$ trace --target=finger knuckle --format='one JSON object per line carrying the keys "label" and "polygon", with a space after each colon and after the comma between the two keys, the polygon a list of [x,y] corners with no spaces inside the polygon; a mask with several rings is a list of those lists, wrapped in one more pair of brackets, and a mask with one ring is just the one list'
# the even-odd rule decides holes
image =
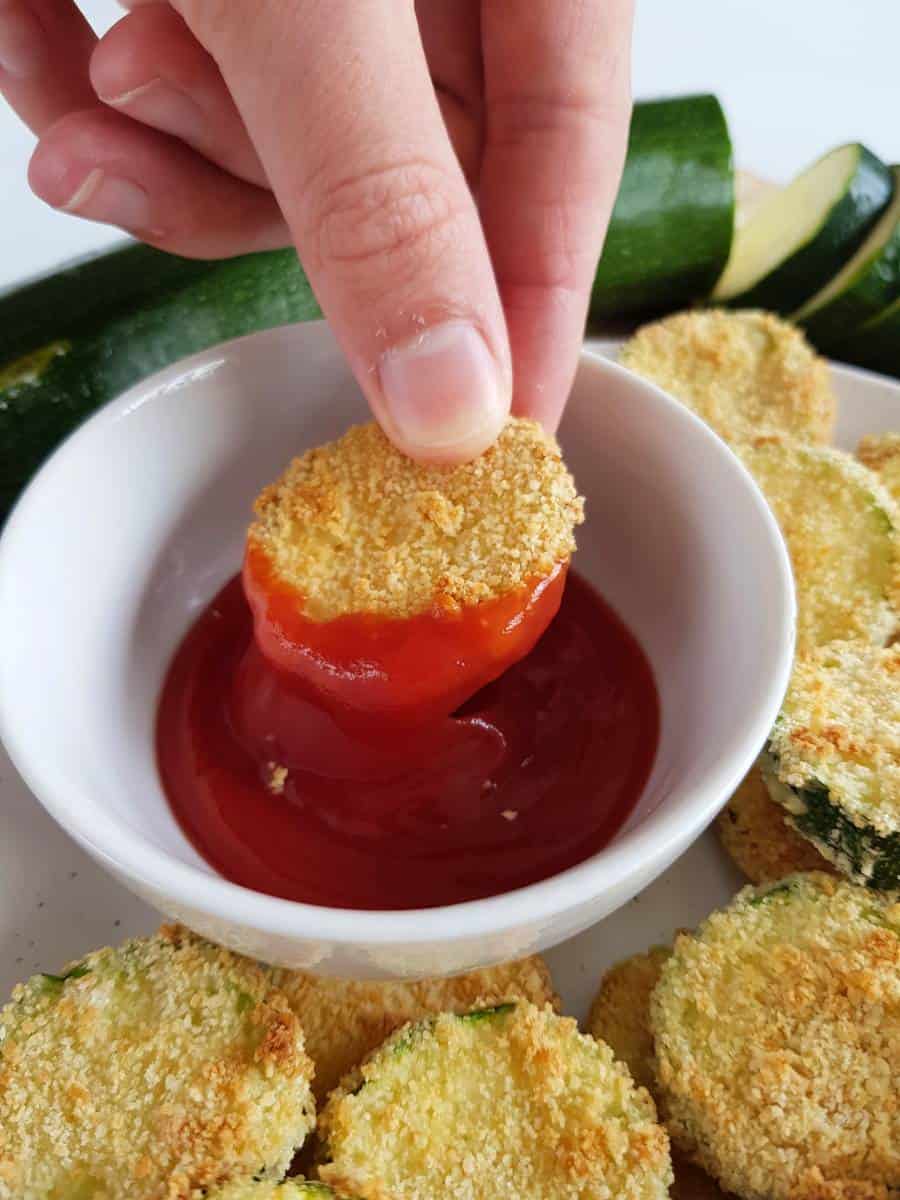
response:
{"label": "finger knuckle", "polygon": [[348,267],[359,273],[368,269],[378,275],[387,267],[399,275],[417,267],[424,257],[437,259],[452,243],[462,215],[462,205],[455,195],[459,188],[442,168],[416,161],[381,167],[342,178],[324,188],[312,214],[312,239],[319,261],[332,267]]}

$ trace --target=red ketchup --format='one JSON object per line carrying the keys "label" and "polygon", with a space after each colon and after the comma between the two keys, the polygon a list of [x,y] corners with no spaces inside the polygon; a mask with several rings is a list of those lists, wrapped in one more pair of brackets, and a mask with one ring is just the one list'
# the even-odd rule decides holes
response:
{"label": "red ketchup", "polygon": [[443,905],[495,895],[541,880],[583,861],[607,844],[629,816],[650,773],[659,740],[659,699],[649,664],[629,630],[586,582],[563,569],[518,597],[478,606],[459,615],[434,614],[404,622],[353,617],[316,625],[305,619],[250,556],[243,575],[227,583],[191,629],[169,668],[158,709],[157,746],[161,781],[179,823],[200,854],[228,879],[263,893],[314,904],[357,909],[405,909]]}

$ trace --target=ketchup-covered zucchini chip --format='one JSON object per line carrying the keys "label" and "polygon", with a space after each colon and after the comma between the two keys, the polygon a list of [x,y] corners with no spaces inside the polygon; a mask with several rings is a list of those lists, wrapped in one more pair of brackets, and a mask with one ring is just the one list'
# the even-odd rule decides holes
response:
{"label": "ketchup-covered zucchini chip", "polygon": [[248,538],[243,580],[254,613],[257,644],[275,666],[308,680],[326,703],[389,717],[448,713],[531,649],[558,609],[568,562],[575,548],[573,530],[582,519],[582,503],[555,441],[533,421],[510,419],[495,445],[474,461],[457,467],[427,466],[404,457],[375,424],[353,427],[341,439],[295,458],[280,479],[261,494]]}

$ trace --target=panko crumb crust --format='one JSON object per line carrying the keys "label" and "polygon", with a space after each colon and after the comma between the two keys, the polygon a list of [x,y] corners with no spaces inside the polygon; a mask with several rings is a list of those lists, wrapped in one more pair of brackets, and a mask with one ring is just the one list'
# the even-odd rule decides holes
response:
{"label": "panko crumb crust", "polygon": [[710,309],[679,313],[642,327],[622,349],[620,363],[661,387],[690,408],[728,442],[742,442],[763,435],[787,435],[819,444],[830,441],[836,417],[836,399],[830,381],[827,364],[813,352],[800,330],[769,313],[753,310],[734,312]]}
{"label": "panko crumb crust", "polygon": [[495,444],[474,462],[455,467],[425,466],[402,455],[374,423],[354,427],[336,441],[309,451],[291,463],[280,479],[262,492],[255,505],[256,519],[248,533],[248,547],[263,552],[275,576],[302,595],[304,615],[317,622],[362,613],[401,619],[433,611],[454,611],[508,594],[551,574],[558,563],[567,562],[575,549],[574,528],[583,521],[583,505],[555,440],[534,421],[511,418]]}
{"label": "panko crumb crust", "polygon": [[897,504],[900,505],[900,433],[888,433],[879,435],[871,435],[862,439],[857,452],[859,459],[869,468],[877,473]]}
{"label": "panko crumb crust", "polygon": [[900,832],[900,645],[884,648],[849,642],[833,644],[797,659],[786,699],[768,743],[778,780],[792,789],[821,786],[828,790],[830,802],[859,826],[869,826],[886,838]]}
{"label": "panko crumb crust", "polygon": [[462,1017],[445,1014],[399,1030],[329,1099],[319,1123],[324,1155],[318,1174],[328,1183],[363,1200],[559,1200],[662,1200],[667,1194],[672,1175],[667,1137],[657,1122],[653,1101],[645,1090],[635,1087],[625,1067],[615,1062],[610,1048],[578,1032],[575,1022],[524,1002]]}
{"label": "panko crumb crust", "polygon": [[657,1074],[667,1126],[674,1142],[730,1191],[748,1200],[892,1200],[900,1186],[900,966],[900,895],[874,892],[821,873],[809,873],[762,888],[746,887],[727,908],[708,917],[695,935],[679,937],[651,1000],[651,1021],[657,1056]]}
{"label": "panko crumb crust", "polygon": [[440,1012],[466,1013],[480,1004],[494,1005],[505,1001],[523,999],[540,1006],[551,1004],[556,1010],[560,1005],[545,961],[538,955],[526,959],[484,968],[460,976],[409,983],[399,982],[382,983],[319,977],[300,971],[282,970],[276,974],[276,984],[284,993],[304,1029],[306,1049],[315,1066],[313,1086],[317,1101],[321,1101],[343,1078],[400,1026]]}
{"label": "panko crumb crust", "polygon": [[59,976],[37,976],[15,988],[11,1002],[0,1013],[0,1196],[5,1200],[39,1200],[72,1196],[110,1200],[193,1200],[203,1188],[264,1174],[280,1179],[314,1122],[310,1060],[305,1053],[300,1023],[264,968],[171,925],[153,937],[94,952]]}
{"label": "panko crumb crust", "polygon": [[871,643],[885,643],[897,625],[900,594],[900,514],[878,476],[849,455],[835,448],[810,445],[786,439],[764,437],[737,447],[738,453],[756,479],[773,512],[787,544],[796,583],[798,610],[798,654],[836,640],[857,639]]}
{"label": "panko crumb crust", "polygon": [[262,1181],[253,1181],[227,1185],[210,1191],[202,1200],[342,1200],[333,1190],[323,1183],[305,1180],[300,1178],[293,1178],[277,1183]]}
{"label": "panko crumb crust", "polygon": [[660,975],[663,965],[672,952],[669,946],[654,946],[647,952],[629,957],[610,968],[602,979],[589,1015],[588,1030],[591,1035],[610,1046],[616,1058],[627,1065],[635,1082],[655,1095],[653,1042],[649,1024],[650,997]]}
{"label": "panko crumb crust", "polygon": [[817,870],[829,872],[833,869],[812,844],[799,834],[789,823],[784,808],[771,798],[760,769],[757,764],[749,772],[717,819],[716,828],[723,848],[741,872],[754,884],[774,882],[790,874]]}

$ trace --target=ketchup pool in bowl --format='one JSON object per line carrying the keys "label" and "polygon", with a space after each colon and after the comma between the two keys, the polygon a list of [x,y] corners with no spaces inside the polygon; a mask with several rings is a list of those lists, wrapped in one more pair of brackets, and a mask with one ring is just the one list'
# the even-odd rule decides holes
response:
{"label": "ketchup pool in bowl", "polygon": [[[240,567],[252,499],[293,454],[337,436],[368,413],[337,346],[324,324],[261,333],[204,353],[141,383],[81,427],[44,466],[7,522],[0,544],[0,732],[15,764],[48,813],[99,863],[165,914],[226,945],[271,962],[358,978],[437,976],[545,949],[602,919],[651,882],[704,830],[752,764],[777,714],[791,667],[794,604],[789,565],[781,537],[756,486],[728,449],[677,402],[612,363],[585,353],[560,432],[564,456],[586,500],[587,522],[580,529],[562,617],[492,696],[491,685],[455,714],[465,740],[484,722],[462,801],[454,869],[429,864],[425,812],[397,803],[375,786],[368,812],[342,806],[340,828],[321,828],[341,781],[317,781],[309,823],[323,841],[296,841],[236,803],[214,816],[247,850],[243,865],[203,842],[180,807],[177,818],[160,779],[156,736],[159,698],[178,649]],[[558,708],[517,698],[549,686],[568,637],[586,639],[566,689],[575,692],[586,655],[599,665],[596,680],[611,688],[616,649],[633,663],[615,678],[635,682],[648,662],[658,704],[657,732],[646,685],[641,721],[606,730],[604,713],[567,700]],[[551,711],[566,731],[545,743],[566,786],[519,787],[532,769],[510,744],[536,736],[529,716]],[[631,777],[633,792],[603,809],[610,763]],[[294,766],[280,795],[266,787],[252,802],[304,803]],[[234,777],[261,782],[256,752],[241,760],[235,742]],[[204,672],[210,734],[224,712]],[[392,859],[368,851],[390,838],[408,840]],[[478,804],[484,782],[509,788],[508,797]],[[304,853],[303,899],[286,898]],[[504,738],[507,758],[486,761]],[[235,591],[234,631],[240,628],[240,595]],[[195,748],[218,757],[213,741]]]}

